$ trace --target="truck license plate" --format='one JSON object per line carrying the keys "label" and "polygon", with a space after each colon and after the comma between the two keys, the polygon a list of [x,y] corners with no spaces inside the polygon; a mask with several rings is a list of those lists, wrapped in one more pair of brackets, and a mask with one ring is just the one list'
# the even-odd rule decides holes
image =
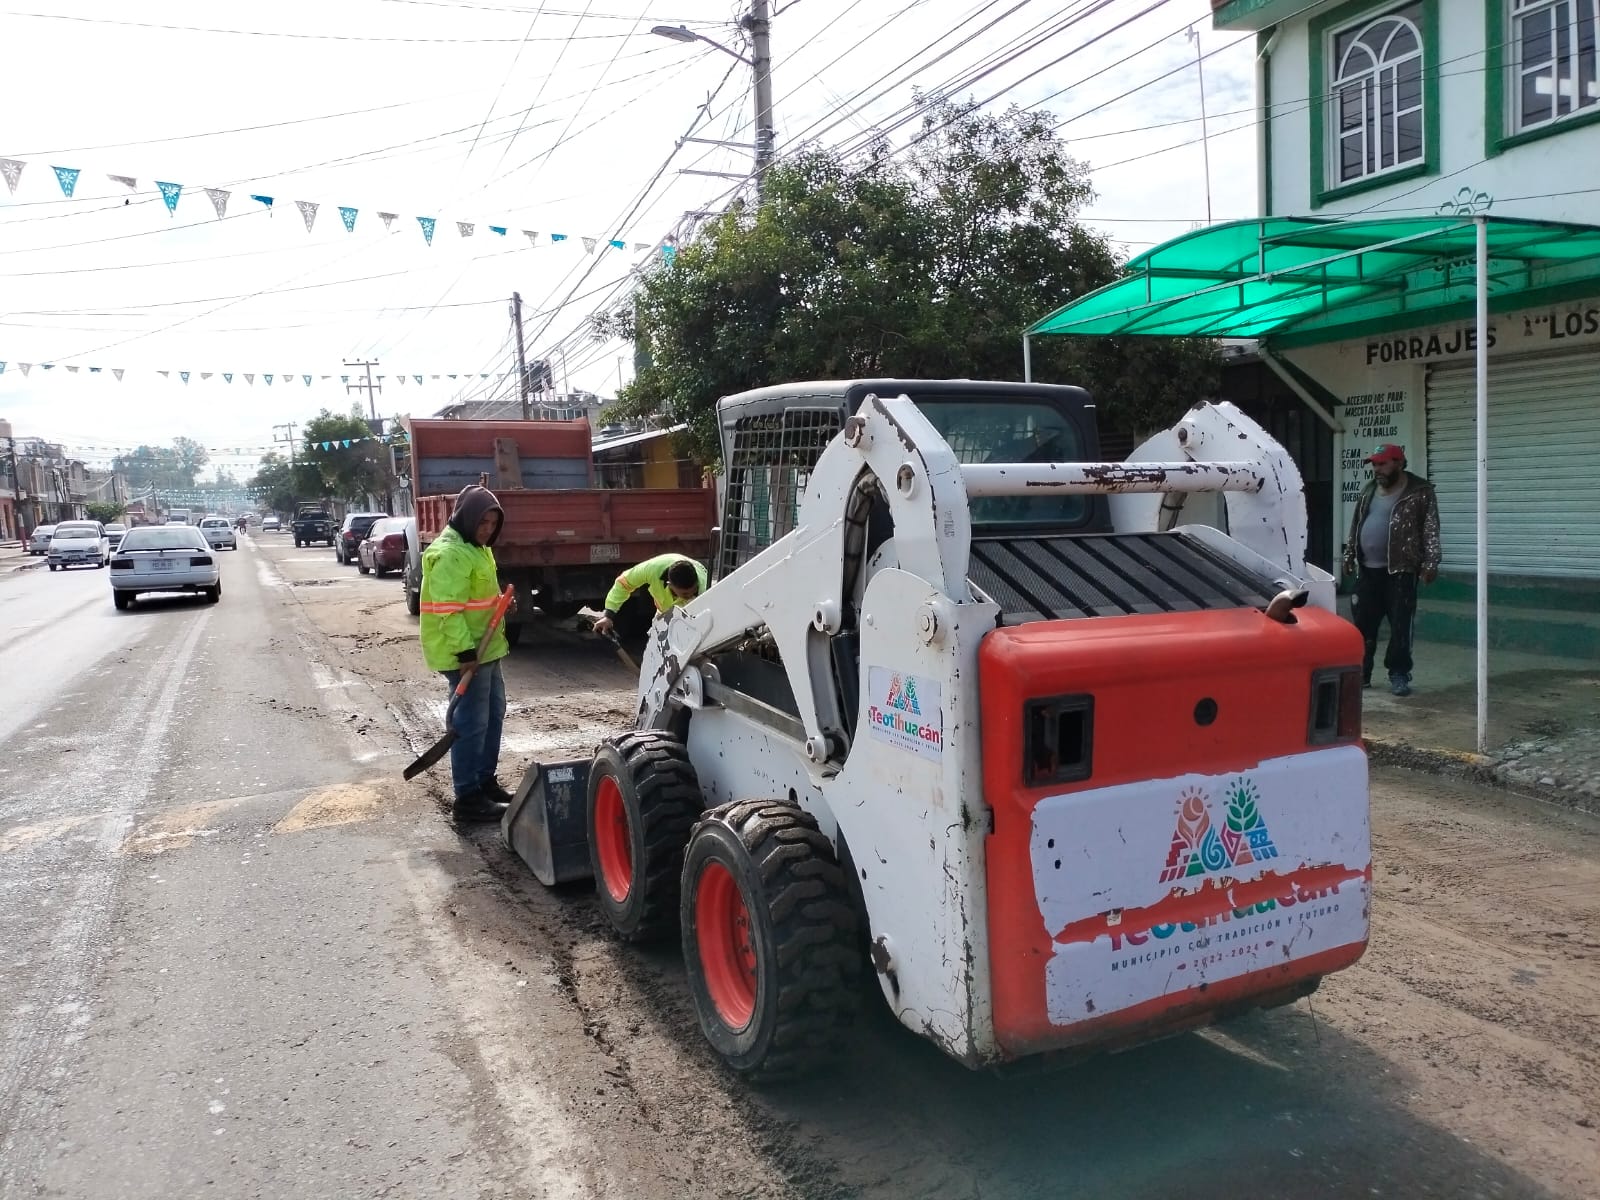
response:
{"label": "truck license plate", "polygon": [[620,545],[616,543],[599,543],[590,545],[590,563],[613,562],[620,560]]}

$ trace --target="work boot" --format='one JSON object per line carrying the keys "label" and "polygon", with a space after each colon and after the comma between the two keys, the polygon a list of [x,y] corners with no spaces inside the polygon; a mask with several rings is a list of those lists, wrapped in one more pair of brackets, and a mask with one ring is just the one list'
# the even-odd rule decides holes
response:
{"label": "work boot", "polygon": [[1402,674],[1390,674],[1390,689],[1392,694],[1397,697],[1404,697],[1412,694],[1409,677]]}
{"label": "work boot", "polygon": [[490,777],[480,783],[480,789],[485,796],[492,801],[503,806],[508,806],[514,798],[513,794],[504,789],[495,778]]}
{"label": "work boot", "polygon": [[484,823],[499,821],[506,810],[506,805],[497,802],[480,790],[476,790],[463,796],[457,797],[452,808],[452,818],[455,822],[463,824]]}

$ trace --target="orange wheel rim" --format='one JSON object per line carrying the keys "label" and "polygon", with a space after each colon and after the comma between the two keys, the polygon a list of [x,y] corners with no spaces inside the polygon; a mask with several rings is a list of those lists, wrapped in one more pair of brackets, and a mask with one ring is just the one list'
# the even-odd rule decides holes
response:
{"label": "orange wheel rim", "polygon": [[633,864],[626,810],[619,785],[614,777],[607,775],[601,778],[596,792],[594,822],[603,885],[614,901],[624,902],[630,894],[633,877]]}
{"label": "orange wheel rim", "polygon": [[696,884],[696,931],[699,957],[710,998],[722,1022],[732,1030],[741,1030],[748,1026],[754,1013],[757,989],[757,962],[748,908],[740,888],[725,864],[713,860],[707,863]]}

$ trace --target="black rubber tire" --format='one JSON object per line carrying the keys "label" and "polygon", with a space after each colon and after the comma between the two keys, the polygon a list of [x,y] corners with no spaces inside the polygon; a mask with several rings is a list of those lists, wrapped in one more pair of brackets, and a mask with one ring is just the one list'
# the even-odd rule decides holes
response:
{"label": "black rubber tire", "polygon": [[220,583],[206,589],[204,593],[207,601],[213,604],[218,603],[221,597],[222,591]]}
{"label": "black rubber tire", "polygon": [[[683,743],[667,734],[650,731],[632,731],[601,743],[589,773],[586,830],[599,905],[615,931],[627,942],[645,942],[670,936],[678,926],[679,886],[690,829],[704,808],[703,794]],[[596,795],[603,779],[614,778],[619,788],[626,820],[631,866],[631,886],[622,900],[615,899],[606,884],[596,826]]]}
{"label": "black rubber tire", "polygon": [[58,568],[58,564],[48,564],[48,568],[51,572],[55,572]]}
{"label": "black rubber tire", "polygon": [[132,602],[132,596],[120,591],[113,591],[113,597],[114,607],[120,611],[127,610],[130,606]]}
{"label": "black rubber tire", "polygon": [[420,593],[407,588],[405,591],[407,609],[410,615],[415,616],[420,616]]}
{"label": "black rubber tire", "polygon": [[358,560],[357,565],[359,574],[363,575],[367,575],[369,571],[368,567],[362,562]]}
{"label": "black rubber tire", "polygon": [[[858,918],[832,845],[809,814],[790,804],[768,800],[733,802],[708,811],[693,829],[685,856],[681,886],[681,937],[691,995],[703,1034],[727,1065],[743,1075],[765,1079],[793,1077],[811,1068],[835,1046],[835,1032],[851,1023],[860,1007],[862,965]],[[697,932],[697,907],[700,877],[710,863],[718,863],[732,875],[745,906],[756,963],[755,1003],[748,1024],[735,1030],[721,1016],[709,990]]]}
{"label": "black rubber tire", "polygon": [[384,578],[387,574],[387,570],[376,565],[376,562],[372,570],[376,578]]}

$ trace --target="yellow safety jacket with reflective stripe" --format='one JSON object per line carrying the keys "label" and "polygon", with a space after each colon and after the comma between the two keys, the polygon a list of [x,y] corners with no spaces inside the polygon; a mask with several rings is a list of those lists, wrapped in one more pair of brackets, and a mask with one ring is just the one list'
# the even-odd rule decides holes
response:
{"label": "yellow safety jacket with reflective stripe", "polygon": [[[492,550],[466,542],[453,527],[447,527],[423,553],[419,632],[426,665],[437,672],[458,668],[458,651],[475,650],[486,629],[498,594],[498,573]],[[478,661],[491,662],[509,654],[503,623]]]}
{"label": "yellow safety jacket with reflective stripe", "polygon": [[643,586],[649,591],[658,613],[689,603],[674,597],[664,578],[667,571],[677,561],[692,561],[697,573],[700,593],[704,593],[708,586],[708,576],[704,566],[682,554],[668,553],[644,561],[620,574],[605,599],[605,609],[614,615],[636,590]]}

